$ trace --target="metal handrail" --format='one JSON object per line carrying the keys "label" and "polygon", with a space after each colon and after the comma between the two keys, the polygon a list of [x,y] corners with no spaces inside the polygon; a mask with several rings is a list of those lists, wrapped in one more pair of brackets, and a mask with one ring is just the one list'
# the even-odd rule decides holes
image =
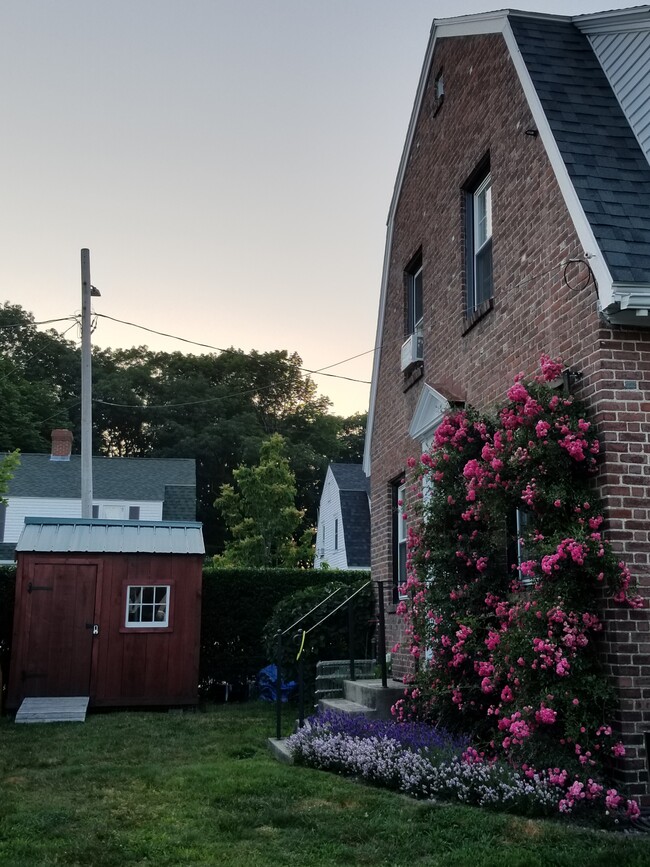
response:
{"label": "metal handrail", "polygon": [[[276,633],[277,643],[276,678],[276,732],[277,740],[281,739],[281,667],[282,637],[289,632],[343,588],[339,587],[289,627]],[[325,622],[330,617],[351,601],[354,597],[374,582],[370,579],[324,617],[309,629],[298,632],[298,637],[302,637],[301,643],[296,659],[299,664],[299,726],[302,727],[304,720],[303,664],[302,653],[306,636]],[[382,686],[387,687],[387,675],[385,641],[385,627],[383,581],[376,582],[378,593],[379,632],[378,641],[378,653],[380,657]],[[349,621],[350,673],[351,680],[355,679],[354,669],[353,610],[351,606],[348,610]]]}
{"label": "metal handrail", "polygon": [[285,635],[297,626],[301,622],[305,619],[322,605],[330,599],[337,593],[344,589],[343,587],[339,587],[322,600],[316,605],[308,612],[302,616],[290,626],[283,631],[281,631],[281,635]]}
{"label": "metal handrail", "polygon": [[307,635],[327,620],[327,619],[338,611],[360,592],[373,582],[370,580],[365,584],[359,588],[345,600],[328,614],[308,630],[302,630]]}

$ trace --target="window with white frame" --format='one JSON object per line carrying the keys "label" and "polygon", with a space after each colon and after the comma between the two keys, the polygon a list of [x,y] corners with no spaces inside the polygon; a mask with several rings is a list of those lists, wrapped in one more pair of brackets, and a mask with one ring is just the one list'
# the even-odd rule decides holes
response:
{"label": "window with white frame", "polygon": [[396,602],[400,597],[400,587],[406,583],[407,529],[405,517],[406,511],[405,507],[406,485],[401,482],[392,484],[393,507],[392,511],[393,517],[393,597]]}
{"label": "window with white frame", "polygon": [[466,249],[467,315],[470,316],[486,302],[493,297],[492,256],[492,181],[487,161],[475,175],[473,180],[466,189]]}
{"label": "window with white frame", "polygon": [[523,546],[523,536],[528,527],[530,519],[530,513],[521,509],[516,509],[516,535],[517,557],[517,567],[519,580],[523,586],[529,586],[534,583],[531,577],[523,574],[521,570],[521,564],[527,558]]}
{"label": "window with white frame", "polygon": [[95,519],[99,518],[103,519],[118,520],[123,520],[128,518],[130,520],[139,520],[140,516],[140,506],[128,506],[125,504],[96,504],[92,506],[92,517]]}
{"label": "window with white frame", "polygon": [[127,585],[125,627],[147,627],[160,628],[169,626],[169,615],[170,585]]}
{"label": "window with white frame", "polygon": [[338,518],[335,518],[334,525],[334,549],[338,551],[339,531],[339,522]]}
{"label": "window with white frame", "polygon": [[523,543],[523,539],[530,526],[531,515],[527,510],[517,508],[508,517],[508,541],[507,562],[509,574],[517,573],[517,578],[522,587],[528,587],[535,583],[533,577],[522,572],[521,567],[522,563],[528,559]]}

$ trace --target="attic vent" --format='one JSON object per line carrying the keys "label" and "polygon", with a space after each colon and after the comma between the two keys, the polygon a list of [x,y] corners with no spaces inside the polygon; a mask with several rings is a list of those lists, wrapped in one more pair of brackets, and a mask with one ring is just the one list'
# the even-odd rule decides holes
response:
{"label": "attic vent", "polygon": [[442,70],[441,70],[436,77],[434,82],[433,105],[433,115],[435,116],[439,111],[443,104],[445,95],[444,80]]}

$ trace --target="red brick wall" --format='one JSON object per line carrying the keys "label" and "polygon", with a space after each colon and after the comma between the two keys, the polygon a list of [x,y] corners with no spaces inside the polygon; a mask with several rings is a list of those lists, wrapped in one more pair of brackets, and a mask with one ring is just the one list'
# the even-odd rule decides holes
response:
{"label": "red brick wall", "polygon": [[[408,428],[424,383],[460,396],[477,407],[487,407],[502,399],[516,372],[535,373],[542,351],[558,357],[581,374],[576,394],[590,402],[603,444],[601,491],[607,505],[608,533],[649,591],[650,553],[647,492],[650,415],[650,332],[606,328],[598,318],[595,285],[584,286],[586,270],[571,266],[564,281],[564,266],[568,259],[584,255],[540,138],[524,134],[535,125],[501,36],[492,35],[438,40],[394,220],[372,442],[372,569],[375,580],[384,580],[388,610],[392,612],[391,482],[403,472],[409,455],[419,456],[419,445],[408,437]],[[622,697],[619,724],[629,752],[620,769],[635,795],[648,790],[643,732],[650,731],[650,633],[647,612],[616,611],[608,611],[612,624],[607,652],[608,666]],[[489,151],[492,187],[494,307],[468,331],[465,315],[463,184]],[[421,246],[423,265],[424,345],[423,376],[409,386],[400,370],[400,349],[405,336],[404,270]],[[434,116],[433,81],[442,68],[446,98]],[[400,622],[389,612],[387,645],[391,647],[400,636]],[[411,670],[407,654],[393,655],[394,677]],[[637,389],[624,388],[624,380],[635,381]]]}

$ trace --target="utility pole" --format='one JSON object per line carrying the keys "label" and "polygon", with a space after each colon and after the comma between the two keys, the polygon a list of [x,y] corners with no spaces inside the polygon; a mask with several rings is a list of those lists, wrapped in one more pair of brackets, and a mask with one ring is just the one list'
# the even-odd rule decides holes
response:
{"label": "utility pole", "polygon": [[99,296],[100,292],[91,285],[90,274],[90,250],[85,248],[81,250],[82,310],[81,327],[82,356],[81,379],[81,518],[92,518],[93,483],[92,472],[92,383],[91,360],[91,296]]}

